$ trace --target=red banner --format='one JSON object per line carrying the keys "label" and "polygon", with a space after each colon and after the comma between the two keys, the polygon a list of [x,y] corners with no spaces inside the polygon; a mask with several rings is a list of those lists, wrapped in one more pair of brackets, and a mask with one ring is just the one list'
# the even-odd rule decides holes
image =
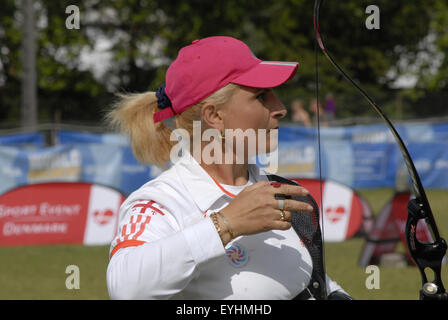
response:
{"label": "red banner", "polygon": [[[369,209],[363,203],[358,194],[352,189],[342,184],[328,180],[322,180],[322,210],[324,222],[324,240],[330,242],[343,241],[352,237],[361,229],[363,216],[367,216],[372,213],[363,211]],[[321,185],[320,180],[316,179],[299,178],[290,180],[296,180],[299,184],[307,189],[316,201],[320,208],[321,205]]]}
{"label": "red banner", "polygon": [[117,190],[103,186],[87,183],[58,182],[28,185],[14,189],[0,196],[0,245],[7,246],[35,244],[66,244],[70,243],[89,244],[109,244],[115,235],[118,218],[118,211],[121,204],[124,200],[124,196]]}

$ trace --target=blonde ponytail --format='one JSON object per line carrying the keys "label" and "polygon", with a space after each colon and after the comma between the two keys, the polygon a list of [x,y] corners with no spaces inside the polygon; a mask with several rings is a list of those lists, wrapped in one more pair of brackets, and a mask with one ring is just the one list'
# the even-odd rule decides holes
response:
{"label": "blonde ponytail", "polygon": [[[129,137],[134,155],[139,162],[147,164],[153,164],[166,169],[166,163],[170,161],[170,152],[172,147],[178,143],[177,140],[171,142],[170,138],[172,131],[162,122],[155,124],[153,118],[153,114],[160,110],[157,106],[157,100],[155,92],[148,92],[137,94],[118,94],[119,99],[116,103],[112,105],[112,109],[107,113],[105,118],[107,123]],[[221,108],[231,98],[235,91],[239,86],[235,84],[230,84],[218,90],[194,106],[189,108],[175,117],[175,127],[187,130],[190,136],[190,147],[192,147],[193,131],[193,121],[201,120],[201,110],[203,105],[207,103],[212,103]]]}
{"label": "blonde ponytail", "polygon": [[111,110],[106,115],[106,121],[112,126],[129,137],[134,155],[139,162],[147,164],[154,164],[166,169],[166,164],[170,159],[170,148],[178,142],[174,141],[170,141],[171,129],[161,122],[156,124],[153,122],[153,114],[159,110],[157,106],[157,99],[154,92],[148,92],[136,94],[118,94],[119,100],[113,105]]}

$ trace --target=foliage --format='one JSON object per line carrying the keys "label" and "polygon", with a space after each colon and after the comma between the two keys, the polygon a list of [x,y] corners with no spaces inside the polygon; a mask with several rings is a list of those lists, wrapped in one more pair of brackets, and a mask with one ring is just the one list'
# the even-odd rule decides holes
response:
{"label": "foliage", "polygon": [[[137,92],[156,89],[164,80],[164,73],[179,49],[196,39],[214,35],[227,35],[239,38],[247,43],[258,57],[267,60],[300,61],[299,74],[276,91],[288,107],[293,98],[312,99],[315,94],[316,64],[312,1],[306,0],[263,1],[249,0],[208,1],[204,0],[179,1],[167,0],[84,0],[76,3],[81,13],[81,29],[67,29],[65,8],[73,1],[37,0],[35,6],[37,17],[38,48],[37,57],[39,112],[40,121],[49,121],[61,114],[62,121],[97,122],[101,120],[102,111],[114,98],[114,94],[121,91]],[[393,116],[432,116],[446,114],[445,101],[448,77],[448,6],[445,0],[409,1],[404,0],[388,1],[347,0],[342,3],[337,1],[324,1],[321,10],[320,29],[328,49],[345,70],[364,87],[369,88],[375,98],[384,103],[387,113]],[[21,28],[20,1],[4,0],[0,15],[0,126],[20,122],[20,83],[22,74],[20,56]],[[339,117],[369,115],[371,111],[351,87],[319,53],[320,97],[332,92],[337,101]],[[367,30],[365,8],[372,3],[380,7],[381,29]],[[401,75],[412,75],[417,81],[416,86],[403,90],[394,89],[394,83]],[[397,112],[397,99],[401,101],[401,107]]]}

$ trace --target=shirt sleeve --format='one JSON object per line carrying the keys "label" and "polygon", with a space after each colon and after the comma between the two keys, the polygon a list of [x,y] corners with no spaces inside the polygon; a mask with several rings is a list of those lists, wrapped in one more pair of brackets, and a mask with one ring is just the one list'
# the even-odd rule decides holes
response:
{"label": "shirt sleeve", "polygon": [[185,288],[191,280],[199,275],[198,265],[226,253],[218,234],[210,218],[206,217],[191,225],[184,228],[180,227],[173,215],[164,207],[154,201],[135,201],[120,209],[126,212],[120,224],[117,235],[112,243],[110,253],[111,258],[107,270],[107,285],[111,299],[168,299]]}
{"label": "shirt sleeve", "polygon": [[335,291],[339,291],[348,295],[338,283],[332,280],[331,279],[327,274],[326,276],[326,281],[327,291],[327,295],[328,295]]}

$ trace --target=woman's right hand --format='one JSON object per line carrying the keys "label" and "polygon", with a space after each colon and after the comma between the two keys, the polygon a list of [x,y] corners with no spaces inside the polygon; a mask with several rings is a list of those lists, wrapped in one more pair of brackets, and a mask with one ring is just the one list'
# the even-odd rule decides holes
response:
{"label": "woman's right hand", "polygon": [[[268,231],[276,229],[279,230],[288,230],[291,226],[291,211],[298,211],[313,212],[313,207],[306,203],[291,199],[284,199],[284,212],[286,219],[282,221],[282,211],[278,207],[279,201],[275,198],[275,194],[281,194],[293,196],[304,196],[308,195],[308,191],[304,188],[299,186],[287,184],[281,184],[277,182],[260,181],[242,190],[227,206],[219,211],[226,218],[232,230],[235,238],[241,235],[249,235]],[[222,238],[224,246],[230,240],[230,236],[226,234]]]}

